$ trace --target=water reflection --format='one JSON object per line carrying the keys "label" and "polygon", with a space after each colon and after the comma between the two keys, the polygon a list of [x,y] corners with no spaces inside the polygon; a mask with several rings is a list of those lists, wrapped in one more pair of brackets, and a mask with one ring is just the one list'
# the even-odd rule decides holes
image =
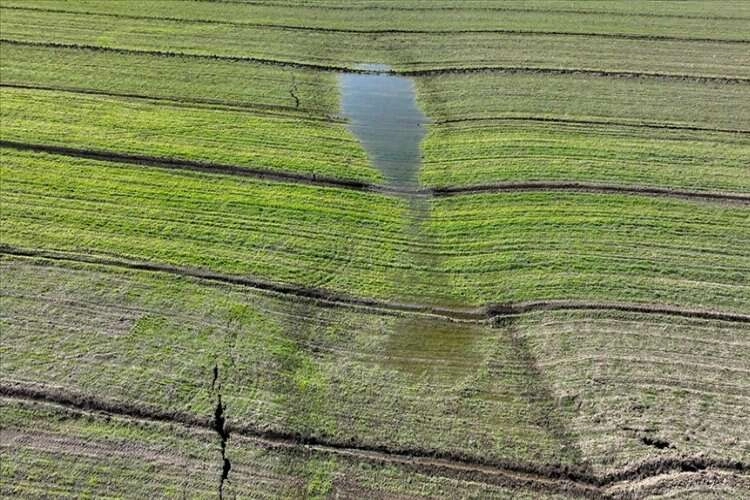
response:
{"label": "water reflection", "polygon": [[381,171],[389,184],[400,187],[413,188],[418,184],[418,175],[421,162],[420,143],[426,133],[427,118],[417,106],[415,88],[412,79],[385,73],[390,68],[385,65],[363,65],[358,68],[375,72],[366,74],[346,73],[340,76],[343,115],[349,120],[349,128],[358,137],[375,167]]}

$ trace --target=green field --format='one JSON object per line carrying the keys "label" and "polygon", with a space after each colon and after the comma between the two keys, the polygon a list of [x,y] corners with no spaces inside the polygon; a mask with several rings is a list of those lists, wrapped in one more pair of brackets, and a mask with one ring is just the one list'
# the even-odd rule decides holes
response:
{"label": "green field", "polygon": [[[0,496],[22,498],[568,498],[743,498],[750,495],[750,73],[749,2],[488,1],[204,1],[0,0]],[[408,78],[427,123],[399,123],[403,136],[425,126],[416,186],[397,183],[380,170],[381,159],[351,126],[340,90],[340,76],[349,70],[377,76],[364,62],[390,66],[379,78]],[[383,88],[378,99],[396,98]]]}

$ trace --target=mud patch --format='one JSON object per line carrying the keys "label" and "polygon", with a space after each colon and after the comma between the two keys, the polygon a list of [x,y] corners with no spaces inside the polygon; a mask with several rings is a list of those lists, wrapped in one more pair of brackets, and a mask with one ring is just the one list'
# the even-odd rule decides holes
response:
{"label": "mud patch", "polygon": [[655,448],[660,449],[675,448],[667,441],[659,438],[648,436],[644,436],[639,439],[644,445],[651,446]]}
{"label": "mud patch", "polygon": [[386,367],[395,369],[407,376],[440,380],[452,384],[471,374],[483,356],[473,346],[487,334],[480,326],[427,319],[414,318],[400,320],[385,345],[385,352],[382,363]]}

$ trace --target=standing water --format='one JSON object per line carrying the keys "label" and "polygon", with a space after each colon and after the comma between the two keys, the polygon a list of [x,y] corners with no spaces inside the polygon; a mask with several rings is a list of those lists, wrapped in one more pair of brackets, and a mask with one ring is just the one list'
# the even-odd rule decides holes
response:
{"label": "standing water", "polygon": [[417,105],[414,84],[410,79],[387,73],[390,68],[385,65],[361,65],[358,69],[369,71],[369,73],[345,73],[340,76],[343,115],[349,120],[349,128],[359,139],[375,167],[379,169],[391,186],[403,188],[416,188],[418,184],[418,175],[421,162],[420,144],[426,132],[427,119]]}

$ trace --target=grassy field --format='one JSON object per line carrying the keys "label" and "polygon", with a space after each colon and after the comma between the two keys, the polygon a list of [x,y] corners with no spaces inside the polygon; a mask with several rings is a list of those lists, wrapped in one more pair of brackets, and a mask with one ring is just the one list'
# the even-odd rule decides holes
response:
{"label": "grassy field", "polygon": [[[527,463],[587,464],[599,473],[647,460],[654,450],[641,442],[646,437],[662,439],[684,454],[704,453],[740,460],[750,452],[750,443],[742,430],[750,393],[741,379],[749,368],[748,326],[724,322],[622,313],[554,312],[523,316],[498,325],[452,324],[409,314],[391,316],[321,307],[307,301],[292,302],[234,286],[211,285],[200,280],[107,267],[6,257],[1,265],[11,280],[3,283],[4,383],[58,387],[108,400],[208,418],[220,392],[233,422],[257,429],[296,433],[327,441],[462,455],[489,462],[510,458]],[[212,366],[218,366],[218,379],[213,381]]]}
{"label": "grassy field", "polygon": [[[2,461],[3,477],[13,479],[0,485],[3,496],[70,496],[89,495],[114,497],[137,496],[215,498],[220,474],[219,448],[215,433],[206,430],[153,422],[133,422],[127,419],[99,416],[50,405],[30,405],[8,400],[0,408],[2,449],[11,459]],[[478,483],[469,479],[447,478],[413,469],[405,465],[358,461],[350,457],[318,450],[299,450],[273,446],[264,441],[237,435],[228,443],[228,452],[233,457],[232,480],[224,486],[225,497],[243,496],[251,485],[254,498],[314,498],[336,493],[343,496],[429,496],[448,495],[467,498],[501,498],[512,495],[516,498],[561,498],[561,495],[541,490],[525,492],[509,486]],[[39,486],[40,477],[55,483],[55,488]],[[735,485],[728,484],[723,491],[743,491]],[[93,457],[87,450],[97,450],[101,455]]]}
{"label": "grassy field", "polygon": [[354,138],[341,124],[306,120],[302,118],[255,114],[242,110],[223,110],[210,107],[189,107],[158,102],[31,89],[3,88],[1,94],[4,105],[0,114],[5,125],[1,139],[27,143],[63,146],[103,152],[139,154],[153,157],[236,165],[241,167],[367,180],[379,180],[380,174],[368,164],[366,155]]}
{"label": "grassy field", "polygon": [[407,203],[396,197],[334,189],[236,179],[230,176],[170,172],[64,157],[7,151],[4,155],[2,192],[7,204],[2,215],[5,243],[16,247],[96,253],[255,277],[383,299],[476,306],[491,303],[544,299],[632,300],[750,312],[747,277],[750,270],[750,257],[743,249],[750,245],[750,210],[746,205],[661,199],[628,195],[514,193],[437,198],[431,202],[429,217],[417,231],[426,237],[415,243]]}
{"label": "grassy field", "polygon": [[[69,2],[0,0],[0,454],[0,497],[382,498],[747,497],[750,493],[750,252],[750,60],[748,56],[750,4],[744,2],[488,1],[409,0],[208,2],[74,0]],[[378,169],[377,155],[364,149],[341,108],[340,75],[365,63],[382,63],[413,82],[416,102],[429,119],[416,186],[395,183]],[[403,122],[404,135],[418,125]]]}
{"label": "grassy field", "polygon": [[[208,105],[244,108],[253,111],[323,118],[338,113],[336,78],[333,73],[217,60],[197,60],[186,57],[163,58],[157,55],[120,53],[86,49],[27,46],[0,42],[4,57],[0,63],[3,86],[16,84],[46,88],[137,96],[147,99],[170,99],[183,104]],[[293,91],[300,101],[297,105],[289,91]],[[189,81],[181,77],[190,74]]]}
{"label": "grassy field", "polygon": [[[467,186],[506,182],[541,181],[582,181],[629,185],[747,193],[750,189],[750,140],[738,134],[719,132],[644,128],[633,125],[545,122],[517,120],[510,117],[453,123],[434,127],[424,144],[425,160],[422,172],[422,183],[435,186]],[[707,168],[713,173],[709,178],[705,174]]]}

